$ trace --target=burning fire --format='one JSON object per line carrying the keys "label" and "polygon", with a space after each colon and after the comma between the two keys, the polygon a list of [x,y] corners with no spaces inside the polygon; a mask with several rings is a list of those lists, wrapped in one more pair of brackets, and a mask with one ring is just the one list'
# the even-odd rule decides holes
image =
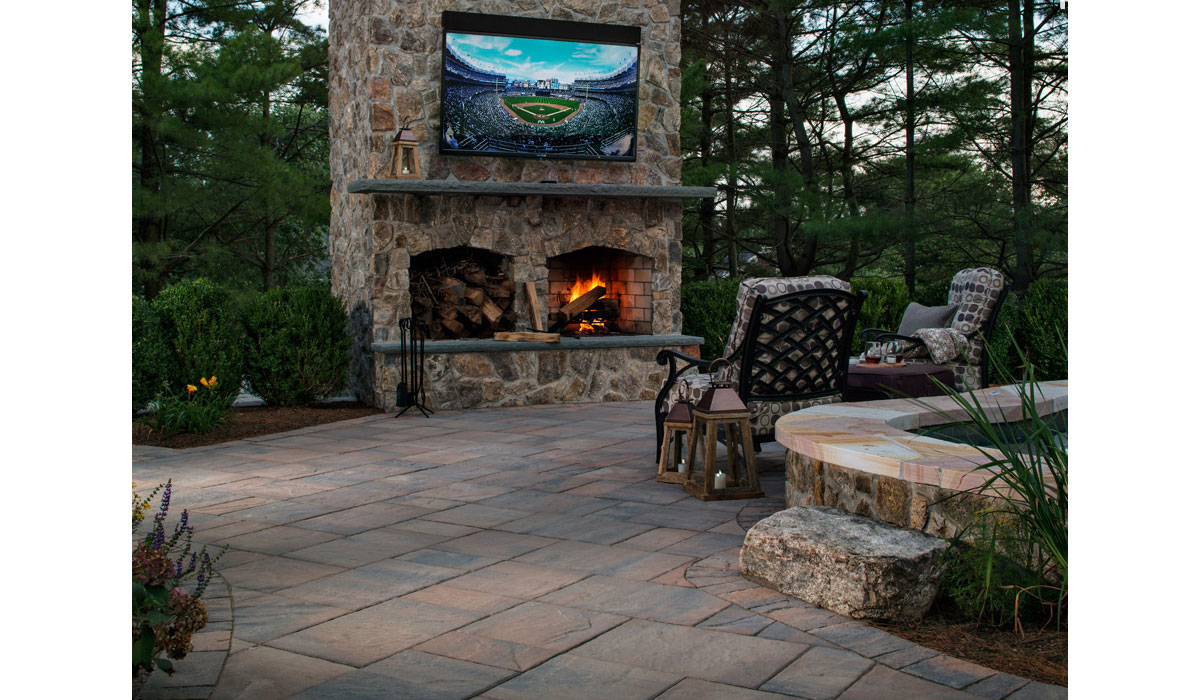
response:
{"label": "burning fire", "polygon": [[594,288],[598,286],[606,286],[604,281],[594,272],[589,282],[578,277],[569,292],[568,302],[572,301]]}

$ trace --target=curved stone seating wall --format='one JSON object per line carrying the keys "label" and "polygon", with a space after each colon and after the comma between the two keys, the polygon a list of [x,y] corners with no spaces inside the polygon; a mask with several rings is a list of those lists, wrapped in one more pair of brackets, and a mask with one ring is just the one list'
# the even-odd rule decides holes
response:
{"label": "curved stone seating wall", "polygon": [[[973,469],[986,461],[976,448],[905,432],[948,422],[937,410],[944,410],[955,420],[966,420],[962,411],[946,396],[916,400],[906,399],[815,406],[785,416],[776,423],[776,439],[787,448],[786,464],[787,480],[785,497],[788,506],[826,505],[942,537],[955,537],[970,521],[975,511],[988,506],[991,497],[965,492],[983,485],[986,477]],[[976,392],[995,422],[1021,419],[1021,405],[1014,386],[1005,386]],[[1067,409],[1067,380],[1039,384],[1043,395],[1036,407],[1041,416]]]}

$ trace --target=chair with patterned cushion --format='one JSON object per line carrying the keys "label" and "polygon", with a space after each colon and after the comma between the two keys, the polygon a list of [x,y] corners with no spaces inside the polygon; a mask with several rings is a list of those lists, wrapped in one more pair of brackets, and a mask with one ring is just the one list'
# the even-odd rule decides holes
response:
{"label": "chair with patterned cushion", "polygon": [[657,357],[658,364],[670,366],[655,406],[659,443],[662,439],[664,417],[676,403],[683,401],[696,405],[715,379],[734,382],[735,390],[751,412],[751,425],[755,446],[774,440],[774,423],[783,415],[810,406],[841,401],[846,382],[851,340],[865,293],[852,294],[849,283],[827,275],[791,278],[753,278],[742,281],[736,296],[737,313],[722,357],[730,360],[714,374],[700,373],[680,376],[689,369],[707,370],[712,362],[671,350],[662,350]]}
{"label": "chair with patterned cushion", "polygon": [[[999,309],[1011,288],[1000,271],[982,267],[962,270],[955,275],[951,282],[946,303],[955,307],[945,327],[960,331],[967,342],[966,349],[957,360],[940,363],[954,372],[956,389],[961,392],[988,386],[988,355],[984,346],[990,341]],[[858,336],[865,342],[901,342],[900,352],[906,363],[937,364],[929,357],[922,339],[880,329],[866,329]]]}

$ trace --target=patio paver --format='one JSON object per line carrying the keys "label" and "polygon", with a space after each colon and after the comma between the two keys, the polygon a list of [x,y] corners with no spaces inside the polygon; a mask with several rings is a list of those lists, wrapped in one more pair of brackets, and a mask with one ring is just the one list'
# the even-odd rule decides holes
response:
{"label": "patio paver", "polygon": [[[634,402],[489,409],[396,419],[384,414],[193,450],[134,447],[133,479],[147,489],[168,478],[175,480],[174,514],[188,507],[200,542],[232,545],[218,569],[230,586],[233,614],[216,613],[197,644],[194,675],[148,685],[143,698],[298,698],[462,700],[592,699],[597,700],[771,700],[779,698],[1009,700],[1065,697],[1065,690],[965,663],[745,580],[736,571],[743,529],[783,506],[782,448],[770,444],[760,458],[765,499],[703,502],[687,497],[678,486],[657,483],[651,402]],[[222,647],[229,648],[215,686],[199,684],[221,665]],[[569,427],[583,424],[590,432],[571,437]]]}

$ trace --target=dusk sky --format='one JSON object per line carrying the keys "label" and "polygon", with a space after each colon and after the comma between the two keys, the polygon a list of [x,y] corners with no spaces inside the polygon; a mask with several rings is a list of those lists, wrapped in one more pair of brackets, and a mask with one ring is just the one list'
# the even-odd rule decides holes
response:
{"label": "dusk sky", "polygon": [[560,82],[569,83],[579,78],[592,78],[605,76],[636,59],[637,47],[552,40],[479,35],[460,33],[447,33],[447,42],[460,54],[480,68],[504,74],[510,79],[527,79],[531,80],[557,78]]}

